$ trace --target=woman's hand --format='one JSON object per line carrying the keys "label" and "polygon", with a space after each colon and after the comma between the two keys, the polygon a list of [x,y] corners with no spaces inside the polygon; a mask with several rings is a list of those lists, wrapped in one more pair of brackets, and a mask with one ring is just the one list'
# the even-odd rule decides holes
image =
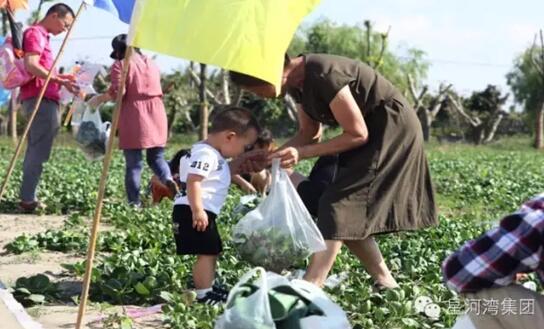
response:
{"label": "woman's hand", "polygon": [[96,108],[102,104],[103,102],[102,95],[96,95],[87,101],[87,105],[91,108]]}
{"label": "woman's hand", "polygon": [[245,152],[229,163],[229,166],[231,170],[231,175],[241,174],[246,173],[258,172],[262,170],[268,166],[267,155],[267,151],[263,150],[252,150],[254,151]]}
{"label": "woman's hand", "polygon": [[280,166],[283,168],[292,168],[298,163],[301,158],[299,149],[295,147],[286,147],[275,152],[269,155],[267,159],[271,160],[275,158],[280,158]]}

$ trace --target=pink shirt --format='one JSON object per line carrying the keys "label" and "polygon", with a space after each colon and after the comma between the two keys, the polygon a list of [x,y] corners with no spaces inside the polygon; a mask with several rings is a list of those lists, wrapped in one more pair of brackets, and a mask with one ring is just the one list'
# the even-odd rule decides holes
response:
{"label": "pink shirt", "polygon": [[[164,147],[167,140],[167,133],[168,129],[166,112],[162,100],[162,92],[159,67],[149,58],[138,53],[134,53],[129,64],[125,91],[120,115],[119,128],[119,145],[121,149],[144,149],[156,147]],[[112,83],[109,92],[115,99],[121,79],[122,65],[121,61],[116,61],[112,66],[110,71]]]}
{"label": "pink shirt", "polygon": [[[24,32],[23,41],[23,49],[25,53],[30,53],[39,54],[39,64],[43,67],[48,70],[52,67],[54,60],[50,45],[50,36],[46,29],[41,24],[37,24],[30,27]],[[21,87],[20,99],[24,100],[38,97],[41,90],[46,80],[36,77]],[[58,83],[50,82],[46,90],[44,97],[50,100],[57,101],[60,99],[60,90],[61,86]]]}

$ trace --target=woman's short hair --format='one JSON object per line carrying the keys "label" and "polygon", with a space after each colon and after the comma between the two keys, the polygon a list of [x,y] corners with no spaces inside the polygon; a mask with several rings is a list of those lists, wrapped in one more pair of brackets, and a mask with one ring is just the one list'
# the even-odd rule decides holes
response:
{"label": "woman's short hair", "polygon": [[[232,82],[238,86],[249,87],[256,87],[264,85],[271,85],[270,83],[259,78],[246,74],[234,71],[229,71],[229,76]],[[291,60],[288,54],[286,52],[284,55],[284,68],[289,64]]]}

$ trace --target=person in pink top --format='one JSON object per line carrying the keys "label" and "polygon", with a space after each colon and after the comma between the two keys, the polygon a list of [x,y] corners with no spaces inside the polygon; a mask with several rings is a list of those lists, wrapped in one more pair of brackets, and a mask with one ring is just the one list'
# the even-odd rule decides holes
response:
{"label": "person in pink top", "polygon": [[[162,99],[162,92],[159,69],[153,61],[141,53],[139,49],[135,49],[129,64],[118,129],[119,133],[119,147],[123,150],[126,162],[125,187],[129,204],[140,207],[140,180],[143,167],[142,150],[146,149],[146,159],[148,164],[161,181],[175,194],[177,193],[177,185],[173,179],[167,162],[164,158],[164,148],[167,141],[167,118]],[[112,84],[107,93],[95,96],[89,100],[88,105],[94,108],[106,101],[114,100],[118,92],[122,73],[122,63],[127,49],[126,34],[122,34],[115,37],[112,41],[113,50],[111,57],[115,60],[110,72]]]}
{"label": "person in pink top", "polygon": [[[22,210],[30,212],[45,206],[36,199],[36,191],[43,169],[43,164],[49,159],[53,143],[60,126],[59,109],[60,89],[62,85],[75,94],[77,89],[73,76],[60,74],[54,72],[29,132],[28,142],[23,165],[23,176],[20,194],[21,199],[20,206]],[[20,88],[20,97],[24,114],[29,116],[33,110],[54,60],[50,44],[50,34],[58,35],[66,31],[71,25],[75,16],[73,10],[65,4],[60,3],[52,6],[47,12],[45,18],[26,29],[23,35],[23,44],[25,69],[34,78]]]}

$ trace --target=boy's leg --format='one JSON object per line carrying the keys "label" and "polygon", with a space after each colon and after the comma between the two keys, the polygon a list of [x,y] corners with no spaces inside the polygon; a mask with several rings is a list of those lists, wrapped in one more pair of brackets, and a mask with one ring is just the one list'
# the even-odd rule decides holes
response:
{"label": "boy's leg", "polygon": [[123,150],[125,158],[126,163],[125,178],[125,187],[129,203],[133,205],[140,205],[140,185],[141,173],[143,169],[142,153],[140,149],[133,149],[129,150]]}
{"label": "boy's leg", "polygon": [[197,290],[208,289],[212,288],[215,277],[216,264],[217,260],[217,255],[197,255],[197,259],[193,266],[193,278],[195,287]]}

